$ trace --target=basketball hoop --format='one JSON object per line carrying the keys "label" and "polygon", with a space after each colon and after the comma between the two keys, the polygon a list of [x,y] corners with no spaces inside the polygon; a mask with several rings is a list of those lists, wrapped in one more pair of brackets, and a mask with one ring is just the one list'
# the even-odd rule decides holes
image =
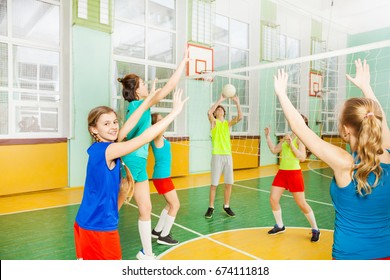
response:
{"label": "basketball hoop", "polygon": [[207,82],[212,83],[214,79],[214,71],[212,70],[202,70],[201,73],[202,77],[201,75],[200,80],[206,81]]}

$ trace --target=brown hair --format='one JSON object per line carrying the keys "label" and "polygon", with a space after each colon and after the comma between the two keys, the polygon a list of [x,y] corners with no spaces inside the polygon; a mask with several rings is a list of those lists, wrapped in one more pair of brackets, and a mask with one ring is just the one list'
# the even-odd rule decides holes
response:
{"label": "brown hair", "polygon": [[131,102],[135,100],[138,100],[138,97],[136,93],[137,88],[138,90],[140,77],[138,75],[134,74],[128,74],[122,78],[118,78],[117,81],[121,83],[123,88],[122,89],[122,95],[125,100],[129,102]]}
{"label": "brown hair", "polygon": [[[101,142],[101,140],[97,134],[93,133],[91,129],[92,127],[96,127],[98,121],[101,115],[106,114],[113,113],[117,114],[116,113],[113,109],[107,106],[100,106],[91,110],[88,115],[88,129],[95,142]],[[127,197],[125,203],[128,205],[134,193],[134,180],[132,175],[129,169],[120,158],[122,166],[125,169],[126,177],[121,176],[120,191],[121,192],[125,192],[127,193]]]}
{"label": "brown hair", "polygon": [[214,111],[213,114],[214,118],[216,118],[216,117],[215,113],[218,108],[222,108],[222,109],[224,112],[224,118],[226,115],[226,111],[224,107],[220,105],[218,105]]}
{"label": "brown hair", "polygon": [[156,122],[157,124],[157,119],[159,115],[160,117],[160,113],[152,113],[151,116],[151,123],[153,126]]}
{"label": "brown hair", "polygon": [[[357,191],[360,195],[364,196],[371,193],[373,188],[377,185],[378,181],[382,174],[382,170],[379,157],[384,151],[382,147],[382,122],[383,116],[379,104],[371,99],[361,97],[359,98],[352,98],[347,100],[344,105],[344,108],[340,117],[340,128],[343,126],[350,128],[352,133],[357,139],[356,147],[351,147],[356,151],[355,162],[354,166],[350,169],[353,174],[353,178],[357,183]],[[376,175],[375,182],[371,185],[366,181],[371,172]]]}

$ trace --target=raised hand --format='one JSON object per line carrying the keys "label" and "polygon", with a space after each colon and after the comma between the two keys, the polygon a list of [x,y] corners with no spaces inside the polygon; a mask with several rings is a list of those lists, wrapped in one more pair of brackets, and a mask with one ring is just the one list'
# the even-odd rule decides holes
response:
{"label": "raised hand", "polygon": [[274,76],[274,86],[275,92],[277,96],[282,95],[286,95],[287,86],[288,76],[284,69],[278,69],[277,75]]}
{"label": "raised hand", "polygon": [[161,89],[156,89],[156,84],[158,80],[159,79],[155,79],[153,82],[151,89],[148,95],[145,99],[144,102],[148,102],[148,104]]}
{"label": "raised hand", "polygon": [[190,98],[188,97],[183,100],[182,99],[183,90],[181,89],[177,89],[174,94],[173,97],[173,104],[172,113],[176,114],[177,116],[182,110],[184,105],[187,101]]}
{"label": "raised hand", "polygon": [[356,74],[355,78],[351,77],[350,75],[346,74],[347,79],[353,83],[356,86],[361,89],[364,89],[370,86],[370,71],[369,66],[366,61],[366,60],[361,61],[360,57],[358,60],[355,60]]}
{"label": "raised hand", "polygon": [[264,128],[265,135],[268,136],[269,136],[271,129],[269,127],[265,127],[267,128]]}

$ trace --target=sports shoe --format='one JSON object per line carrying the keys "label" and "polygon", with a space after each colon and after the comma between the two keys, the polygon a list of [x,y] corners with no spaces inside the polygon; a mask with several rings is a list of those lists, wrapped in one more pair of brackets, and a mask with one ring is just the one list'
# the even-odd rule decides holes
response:
{"label": "sports shoe", "polygon": [[320,231],[318,230],[312,229],[312,233],[311,242],[318,242],[320,238]]}
{"label": "sports shoe", "polygon": [[156,256],[154,254],[150,256],[151,255],[145,255],[145,253],[143,251],[143,249],[141,250],[137,253],[136,258],[139,260],[156,260]]}
{"label": "sports shoe", "polygon": [[163,237],[163,236],[160,235],[157,240],[157,243],[164,245],[173,246],[178,244],[179,243],[178,241],[173,239],[169,233],[168,235]]}
{"label": "sports shoe", "polygon": [[223,208],[227,215],[231,217],[235,217],[235,213],[232,211],[230,207],[226,207],[226,209],[224,206]]}
{"label": "sports shoe", "polygon": [[157,239],[160,237],[162,231],[158,232],[153,229],[151,234],[152,238]]}
{"label": "sports shoe", "polygon": [[268,231],[268,234],[273,235],[277,234],[282,233],[285,231],[285,226],[284,226],[280,228],[276,223],[272,229]]}
{"label": "sports shoe", "polygon": [[214,208],[209,207],[206,213],[205,214],[205,218],[209,219],[212,218],[214,210]]}

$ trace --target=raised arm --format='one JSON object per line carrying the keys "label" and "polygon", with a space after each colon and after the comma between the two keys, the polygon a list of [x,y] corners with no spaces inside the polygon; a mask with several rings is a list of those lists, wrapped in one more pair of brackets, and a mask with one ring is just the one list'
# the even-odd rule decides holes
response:
{"label": "raised arm", "polygon": [[165,130],[169,125],[180,113],[184,105],[188,98],[182,100],[182,90],[178,89],[174,94],[173,103],[173,108],[171,112],[165,117],[163,119],[147,129],[140,135],[130,140],[118,143],[114,143],[108,146],[106,153],[106,157],[107,161],[113,160],[122,156],[130,153],[134,151],[145,144],[153,140],[157,136]]}
{"label": "raised arm", "polygon": [[237,112],[237,116],[228,122],[230,127],[236,124],[240,121],[242,120],[242,113],[240,105],[239,97],[237,95],[232,98],[232,99],[235,104],[236,104]]}
{"label": "raised arm", "polygon": [[284,139],[289,145],[292,151],[296,158],[300,160],[300,162],[304,162],[306,159],[306,148],[302,141],[299,140],[299,137],[297,141],[298,145],[298,148],[296,148],[290,135],[286,135]]}
{"label": "raised arm", "polygon": [[146,110],[152,106],[152,100],[155,96],[156,94],[159,90],[155,91],[155,87],[156,79],[153,84],[152,89],[149,94],[144,100],[141,104],[134,112],[126,121],[123,125],[118,134],[118,142],[120,142],[124,139],[125,139],[128,133],[133,129],[140,119],[142,115]]}
{"label": "raised arm", "polygon": [[281,152],[282,148],[282,144],[284,140],[283,138],[277,145],[276,144],[275,146],[270,137],[270,128],[268,127],[267,126],[264,130],[265,132],[267,144],[270,150],[273,154],[277,154]]}
{"label": "raised arm", "polygon": [[171,91],[175,89],[181,77],[182,73],[185,68],[186,65],[189,60],[188,53],[189,53],[187,48],[184,57],[173,74],[168,81],[158,92],[152,100],[152,106],[157,103],[162,99],[166,97]]}
{"label": "raised arm", "polygon": [[221,94],[220,98],[212,105],[208,111],[208,117],[211,125],[213,125],[215,121],[215,119],[214,115],[213,115],[217,107],[225,100],[227,99]]}
{"label": "raised arm", "polygon": [[375,101],[380,105],[382,112],[383,116],[382,125],[382,131],[383,143],[386,149],[390,149],[390,131],[387,122],[385,113],[382,107],[374,93],[370,84],[370,73],[369,64],[367,64],[366,60],[361,61],[361,59],[357,59],[359,60],[355,60],[356,72],[356,76],[354,78],[347,74],[346,76],[348,80],[352,82],[357,87],[362,90],[364,96]]}
{"label": "raised arm", "polygon": [[274,78],[275,93],[278,98],[282,108],[292,130],[309,150],[331,167],[335,171],[336,181],[339,175],[345,171],[349,171],[353,163],[352,157],[344,150],[327,142],[324,141],[309,128],[305,123],[301,115],[292,104],[286,93],[288,77],[287,73],[285,73],[283,69],[279,69],[277,74]]}

